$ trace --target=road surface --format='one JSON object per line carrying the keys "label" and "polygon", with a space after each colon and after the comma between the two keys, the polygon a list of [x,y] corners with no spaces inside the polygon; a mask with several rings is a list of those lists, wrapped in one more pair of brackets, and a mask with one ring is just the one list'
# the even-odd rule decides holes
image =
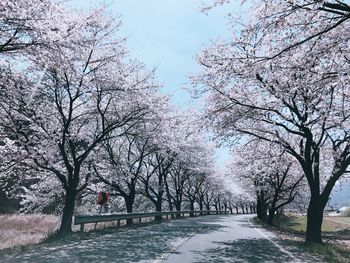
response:
{"label": "road surface", "polygon": [[158,263],[165,262],[177,263],[196,262],[200,263],[211,262],[254,262],[258,263],[269,262],[320,262],[320,260],[302,252],[297,248],[279,238],[272,233],[255,225],[250,222],[253,216],[249,215],[217,215],[175,220],[161,223],[116,230],[106,230],[102,232],[87,233],[82,236],[77,234],[67,240],[48,243],[20,249],[9,250],[0,252],[0,262],[33,262],[37,263],[50,262],[142,262]]}

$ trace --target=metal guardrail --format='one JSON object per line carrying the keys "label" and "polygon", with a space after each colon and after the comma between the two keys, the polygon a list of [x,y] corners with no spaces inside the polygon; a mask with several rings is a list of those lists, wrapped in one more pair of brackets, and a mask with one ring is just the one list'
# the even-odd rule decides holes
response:
{"label": "metal guardrail", "polygon": [[217,211],[213,210],[213,211],[202,210],[202,211],[187,210],[185,211],[179,211],[159,212],[137,213],[118,214],[106,215],[76,215],[74,218],[74,225],[80,225],[80,231],[84,231],[84,224],[93,223],[112,221],[117,221],[117,225],[119,228],[121,220],[132,219],[139,219],[139,223],[142,223],[142,218],[146,218],[158,216],[166,216],[167,218],[170,216],[180,216],[185,217],[186,214],[195,216],[198,215],[222,214],[227,214],[230,212],[221,210]]}

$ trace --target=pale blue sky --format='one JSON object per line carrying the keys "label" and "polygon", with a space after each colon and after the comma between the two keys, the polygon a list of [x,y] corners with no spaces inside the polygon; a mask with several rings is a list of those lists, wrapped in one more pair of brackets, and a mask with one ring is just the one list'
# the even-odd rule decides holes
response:
{"label": "pale blue sky", "polygon": [[[190,95],[182,88],[190,83],[188,79],[189,74],[198,72],[199,68],[195,60],[195,55],[206,45],[212,40],[222,37],[226,38],[230,36],[228,28],[227,21],[225,17],[228,12],[227,6],[217,8],[206,14],[200,13],[200,0],[101,0],[97,1],[89,0],[73,0],[72,3],[79,7],[91,7],[103,3],[107,6],[109,11],[116,16],[121,15],[123,24],[122,29],[122,35],[127,37],[127,46],[132,56],[142,61],[150,68],[157,67],[156,75],[158,80],[164,87],[162,91],[171,96],[173,103],[182,108],[187,108],[195,105],[192,100]],[[219,149],[217,152],[217,161],[219,166],[222,166],[230,157],[226,149]]]}

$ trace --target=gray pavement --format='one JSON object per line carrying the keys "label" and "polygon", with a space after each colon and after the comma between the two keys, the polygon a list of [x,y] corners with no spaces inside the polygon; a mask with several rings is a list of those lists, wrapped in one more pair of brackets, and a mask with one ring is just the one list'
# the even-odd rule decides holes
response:
{"label": "gray pavement", "polygon": [[207,233],[193,235],[182,242],[178,240],[178,245],[174,245],[173,253],[168,253],[159,260],[154,262],[170,262],[174,263],[179,262],[183,263],[192,262],[285,262],[321,262],[320,260],[308,254],[304,253],[292,245],[288,242],[281,240],[274,234],[251,223],[252,215],[239,215],[237,216],[223,216],[217,220],[214,224],[220,224],[222,227],[218,230]]}
{"label": "gray pavement", "polygon": [[58,262],[148,262],[154,263],[169,262],[179,263],[194,262],[216,262],[254,262],[258,263],[269,262],[320,262],[319,260],[304,253],[294,246],[280,239],[271,232],[253,225],[250,221],[253,217],[252,215],[216,215],[167,221],[160,224],[152,224],[128,228],[110,229],[90,233],[76,234],[64,240],[27,247],[8,250],[0,252],[0,263],[24,262],[47,263]]}

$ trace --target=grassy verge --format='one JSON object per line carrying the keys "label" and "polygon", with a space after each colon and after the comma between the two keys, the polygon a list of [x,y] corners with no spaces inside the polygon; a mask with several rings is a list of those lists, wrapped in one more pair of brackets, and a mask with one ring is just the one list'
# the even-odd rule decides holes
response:
{"label": "grassy verge", "polygon": [[37,244],[41,242],[57,230],[59,222],[59,218],[55,216],[36,214],[38,215],[32,215],[16,214],[14,215],[0,215],[0,250],[17,246],[22,246],[32,244]]}
{"label": "grassy verge", "polygon": [[[322,234],[324,238],[342,239],[346,240],[350,240],[350,218],[344,217],[329,217],[325,216],[323,221],[322,228]],[[307,220],[306,216],[295,216],[277,215],[275,219],[275,226],[281,230],[292,233],[296,234],[305,235],[306,230]]]}
{"label": "grassy verge", "polygon": [[[304,240],[307,220],[305,216],[295,216],[277,215],[275,219],[275,227],[268,226],[258,221],[259,223],[264,225],[264,227],[274,231],[278,231],[282,238],[291,244],[298,247],[302,250],[318,256],[325,262],[338,263],[350,263],[350,244],[349,237],[350,227],[347,223],[349,219],[340,217],[334,218],[330,218],[328,220],[324,220],[322,228],[324,244],[305,244]],[[336,223],[332,220],[338,221]],[[328,217],[324,218],[328,219]]]}
{"label": "grassy verge", "polygon": [[324,219],[325,221],[329,221],[342,224],[342,225],[348,227],[346,228],[350,228],[350,217],[338,216],[334,217],[336,216],[325,216]]}

